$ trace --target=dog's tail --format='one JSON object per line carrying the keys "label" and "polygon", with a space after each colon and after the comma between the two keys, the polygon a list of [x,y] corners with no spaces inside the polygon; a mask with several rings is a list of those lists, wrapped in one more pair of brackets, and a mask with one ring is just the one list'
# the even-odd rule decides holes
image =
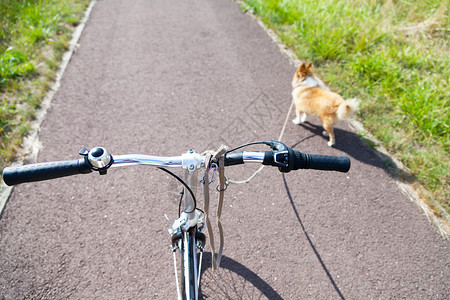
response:
{"label": "dog's tail", "polygon": [[348,99],[341,103],[338,108],[337,115],[340,120],[342,120],[346,119],[350,117],[359,110],[359,100],[355,98],[351,98],[353,99]]}

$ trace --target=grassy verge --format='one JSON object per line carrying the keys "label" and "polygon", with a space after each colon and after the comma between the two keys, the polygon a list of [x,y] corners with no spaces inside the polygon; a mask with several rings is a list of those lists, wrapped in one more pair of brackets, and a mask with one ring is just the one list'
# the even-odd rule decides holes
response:
{"label": "grassy verge", "polygon": [[302,60],[313,62],[320,76],[334,90],[346,97],[359,97],[362,101],[361,111],[358,117],[364,125],[384,146],[407,166],[414,177],[413,182],[422,196],[437,215],[450,214],[449,135],[450,56],[449,37],[450,31],[448,9],[450,5],[450,0],[395,1],[363,0],[245,0],[241,8],[259,15]]}
{"label": "grassy verge", "polygon": [[36,111],[50,86],[63,55],[67,49],[73,30],[81,19],[90,0],[0,0],[0,95],[1,99],[0,112],[0,169],[11,162],[24,136],[28,133],[30,121],[34,119]]}

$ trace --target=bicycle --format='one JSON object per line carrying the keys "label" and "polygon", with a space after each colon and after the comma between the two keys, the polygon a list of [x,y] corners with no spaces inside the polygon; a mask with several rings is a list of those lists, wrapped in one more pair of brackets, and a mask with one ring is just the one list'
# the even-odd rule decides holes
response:
{"label": "bicycle", "polygon": [[[214,240],[210,222],[208,217],[209,187],[218,175],[219,209],[221,209],[224,193],[229,183],[224,174],[225,167],[247,163],[260,163],[264,166],[274,166],[284,173],[300,169],[310,169],[348,172],[350,168],[350,158],[343,156],[339,157],[308,154],[292,149],[279,141],[270,140],[268,141],[248,143],[232,149],[222,147],[217,151],[207,151],[201,154],[197,153],[191,149],[180,156],[168,157],[135,154],[125,155],[111,155],[104,147],[96,147],[89,150],[82,148],[79,152],[82,158],[74,160],[40,163],[14,167],[6,167],[3,171],[3,180],[9,186],[23,183],[53,179],[67,176],[97,172],[101,175],[105,175],[110,167],[117,167],[137,165],[147,165],[157,167],[177,179],[183,186],[178,209],[179,216],[169,230],[174,261],[175,277],[178,299],[198,299],[200,282],[202,258],[206,243],[206,236],[203,231],[207,226],[211,247],[211,257],[213,268],[217,268],[220,264],[223,242],[223,231],[220,221],[220,211],[217,215],[220,237],[220,248],[215,256]],[[203,184],[205,201],[204,206],[204,211],[198,208],[195,193],[199,183]],[[271,147],[271,151],[249,151],[235,152],[247,146],[261,144]],[[181,168],[184,172],[184,178],[182,179],[166,168]],[[201,181],[198,180],[198,173],[203,167],[204,171]],[[180,259],[179,270],[176,255],[178,250]],[[212,169],[212,181],[208,176]]]}

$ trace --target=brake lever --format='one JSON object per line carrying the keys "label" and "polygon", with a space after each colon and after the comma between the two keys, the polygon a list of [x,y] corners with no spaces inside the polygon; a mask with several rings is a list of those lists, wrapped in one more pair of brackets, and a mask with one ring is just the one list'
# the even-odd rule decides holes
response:
{"label": "brake lever", "polygon": [[263,142],[267,145],[270,146],[273,151],[276,152],[286,151],[290,148],[286,146],[286,145],[279,141],[271,140],[270,140]]}
{"label": "brake lever", "polygon": [[269,140],[264,142],[266,145],[270,146],[272,150],[274,155],[274,159],[273,164],[274,166],[278,166],[280,172],[282,172],[286,173],[292,170],[292,164],[289,164],[289,161],[293,160],[294,154],[293,150],[287,146],[283,143],[279,141],[271,140]]}

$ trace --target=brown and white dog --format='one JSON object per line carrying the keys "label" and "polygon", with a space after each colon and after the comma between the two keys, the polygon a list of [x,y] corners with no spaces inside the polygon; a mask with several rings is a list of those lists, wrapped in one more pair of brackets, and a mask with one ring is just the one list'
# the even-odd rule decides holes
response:
{"label": "brown and white dog", "polygon": [[315,76],[312,64],[308,64],[302,63],[294,75],[292,82],[293,91],[292,93],[293,99],[296,109],[296,118],[292,120],[294,124],[299,124],[305,122],[308,115],[318,117],[322,122],[324,130],[323,134],[329,137],[328,145],[332,147],[335,143],[334,127],[337,122],[351,117],[359,108],[359,101],[355,99],[344,100],[341,96],[333,92],[329,91],[327,87]]}

